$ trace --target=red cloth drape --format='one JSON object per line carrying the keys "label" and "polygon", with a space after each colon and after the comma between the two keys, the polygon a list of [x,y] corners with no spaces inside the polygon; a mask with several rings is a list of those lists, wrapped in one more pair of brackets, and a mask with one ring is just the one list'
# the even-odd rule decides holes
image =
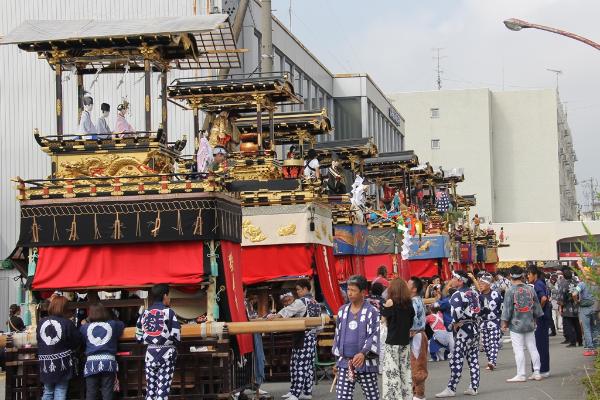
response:
{"label": "red cloth drape", "polygon": [[287,276],[313,276],[312,266],[314,249],[313,245],[297,244],[291,244],[289,245],[280,245],[250,246],[242,248],[242,273],[243,283],[247,285]]}
{"label": "red cloth drape", "polygon": [[[242,270],[240,265],[241,257],[241,244],[225,241],[220,241],[223,267],[223,272],[226,284],[227,301],[232,322],[244,322],[248,321],[245,303],[243,286],[242,281]],[[236,338],[241,354],[249,353],[253,351],[253,346],[252,335],[247,334],[245,335],[237,335]]]}
{"label": "red cloth drape", "polygon": [[77,246],[40,247],[38,263],[32,285],[34,290],[49,289],[69,289],[99,287],[136,287],[161,283],[181,285],[198,285],[203,279],[203,242],[185,242],[164,242],[137,244]]}
{"label": "red cloth drape", "polygon": [[422,277],[431,277],[438,274],[438,268],[437,259],[425,259],[423,260],[409,260],[409,268],[411,276]]}
{"label": "red cloth drape", "polygon": [[485,270],[488,272],[492,273],[496,272],[497,268],[497,263],[493,262],[495,263],[485,263]]}
{"label": "red cloth drape", "polygon": [[347,280],[350,276],[355,275],[365,275],[364,260],[364,256],[356,255],[336,255],[335,258],[335,267],[338,281],[342,282]]}
{"label": "red cloth drape", "polygon": [[325,300],[334,314],[337,314],[338,310],[344,303],[339,285],[337,280],[335,268],[335,259],[333,253],[333,248],[329,246],[316,245],[315,257],[317,274],[322,292]]}
{"label": "red cloth drape", "polygon": [[377,275],[377,269],[381,266],[385,266],[390,276],[393,272],[393,262],[395,257],[397,257],[399,269],[400,269],[400,257],[393,254],[373,254],[371,255],[366,255],[364,258],[364,262],[365,276],[367,280],[372,281]]}

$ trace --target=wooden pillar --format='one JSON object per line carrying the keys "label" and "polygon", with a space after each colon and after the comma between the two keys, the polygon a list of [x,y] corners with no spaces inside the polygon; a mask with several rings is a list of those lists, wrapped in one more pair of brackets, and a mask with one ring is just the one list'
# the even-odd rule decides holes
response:
{"label": "wooden pillar", "polygon": [[84,84],[84,78],[82,72],[78,68],[77,73],[77,81],[78,113],[78,122],[80,118],[83,111],[83,106]]}
{"label": "wooden pillar", "polygon": [[145,59],[144,62],[145,86],[145,95],[144,99],[145,105],[145,131],[151,131],[151,98],[150,100],[151,94],[151,64],[149,59]]}
{"label": "wooden pillar", "polygon": [[63,134],[63,114],[62,110],[63,106],[62,73],[62,66],[58,61],[55,65],[55,79],[56,101],[55,105],[56,113],[56,121],[57,135],[62,138]]}
{"label": "wooden pillar", "polygon": [[162,118],[161,118],[164,135],[168,141],[168,128],[167,121],[168,123],[167,102],[167,68],[165,67],[161,72],[161,114]]}
{"label": "wooden pillar", "polygon": [[194,154],[195,154],[199,151],[200,131],[199,110],[197,106],[193,106],[193,112],[194,140],[194,150],[195,148]]}
{"label": "wooden pillar", "polygon": [[257,123],[257,138],[258,148],[259,150],[263,150],[262,138],[262,98],[261,96],[257,96],[256,101]]}
{"label": "wooden pillar", "polygon": [[272,106],[273,107],[269,107],[268,112],[269,110],[269,130],[270,146],[270,150],[275,151],[274,129],[274,107]]}

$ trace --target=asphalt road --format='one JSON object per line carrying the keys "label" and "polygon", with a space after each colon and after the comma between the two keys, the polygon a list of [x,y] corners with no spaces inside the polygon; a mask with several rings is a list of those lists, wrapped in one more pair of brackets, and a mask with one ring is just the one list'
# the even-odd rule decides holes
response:
{"label": "asphalt road", "polygon": [[[551,339],[551,370],[552,376],[539,382],[532,382],[509,384],[504,380],[514,376],[516,372],[513,353],[509,342],[504,344],[499,356],[498,369],[492,372],[483,369],[479,394],[476,398],[482,400],[572,400],[585,399],[584,388],[581,382],[586,375],[586,369],[591,374],[593,370],[593,357],[583,357],[583,348],[566,348],[558,343],[563,339],[557,336]],[[426,394],[428,399],[433,399],[436,393],[443,390],[447,383],[449,372],[447,362],[429,362],[429,377],[426,383]],[[329,392],[331,382],[323,381],[314,387],[313,397],[316,400],[335,399],[335,394]],[[282,383],[271,383],[263,385],[263,389],[267,390],[277,399],[288,391],[290,384]],[[474,399],[470,396],[463,396],[462,391],[468,387],[469,381],[468,375],[463,375],[457,391],[457,398],[463,397],[469,399]],[[4,374],[0,374],[0,399],[4,399]],[[358,387],[355,393],[355,399],[359,400],[364,398]],[[486,365],[481,357],[482,365]],[[465,373],[469,370],[465,367]]]}
{"label": "asphalt road", "polygon": [[[510,342],[506,343],[500,353],[498,363],[498,369],[492,372],[483,369],[481,373],[481,381],[479,395],[475,399],[486,400],[572,400],[585,399],[585,391],[581,381],[586,375],[586,369],[591,374],[593,370],[593,357],[584,357],[582,348],[566,348],[560,344],[563,336],[551,337],[551,377],[538,382],[534,381],[509,384],[504,381],[516,374],[515,362]],[[449,370],[447,362],[429,362],[429,376],[426,383],[426,395],[428,399],[435,399],[435,394],[443,390],[446,386],[449,375]],[[315,386],[313,396],[314,400],[335,399],[335,393],[329,393],[331,382],[323,381]],[[263,384],[263,389],[269,391],[277,400],[288,391],[290,385],[283,383]],[[470,396],[463,396],[462,392],[468,387],[469,383],[468,369],[465,364],[464,374],[458,387],[456,398],[474,399]],[[358,387],[355,392],[355,399],[359,400],[365,398]],[[480,354],[481,365],[485,365],[483,353]]]}

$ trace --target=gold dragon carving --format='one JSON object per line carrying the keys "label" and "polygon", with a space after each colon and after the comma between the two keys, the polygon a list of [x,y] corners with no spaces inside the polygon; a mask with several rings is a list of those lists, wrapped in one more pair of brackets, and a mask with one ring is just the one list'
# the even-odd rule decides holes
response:
{"label": "gold dragon carving", "polygon": [[264,234],[261,229],[253,225],[251,221],[246,219],[242,221],[242,229],[244,238],[254,243],[263,241],[267,239],[267,238]]}

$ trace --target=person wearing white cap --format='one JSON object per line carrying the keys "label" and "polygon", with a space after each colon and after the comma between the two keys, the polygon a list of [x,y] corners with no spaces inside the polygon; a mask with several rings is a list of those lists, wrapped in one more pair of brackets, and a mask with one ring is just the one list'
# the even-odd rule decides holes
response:
{"label": "person wearing white cap", "polygon": [[226,161],[227,157],[227,152],[225,148],[221,146],[215,146],[213,149],[213,159],[212,164],[210,170],[213,172],[219,172],[223,171],[227,169]]}
{"label": "person wearing white cap", "polygon": [[536,294],[532,287],[523,283],[523,269],[515,265],[510,268],[510,276],[512,280],[512,286],[506,291],[503,305],[503,309],[501,317],[502,331],[510,330],[511,340],[517,368],[517,375],[507,380],[508,383],[523,382],[527,382],[526,370],[525,349],[526,347],[530,355],[534,373],[528,377],[532,380],[541,380],[540,368],[541,368],[540,356],[537,349],[534,332],[536,319],[542,316],[543,312]]}

